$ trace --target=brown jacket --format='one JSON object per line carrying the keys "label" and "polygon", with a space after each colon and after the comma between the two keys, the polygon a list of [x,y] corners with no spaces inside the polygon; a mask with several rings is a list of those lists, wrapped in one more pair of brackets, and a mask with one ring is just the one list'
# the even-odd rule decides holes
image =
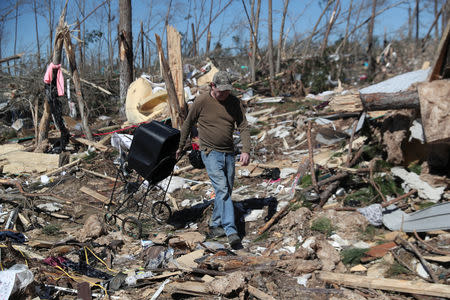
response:
{"label": "brown jacket", "polygon": [[249,153],[250,149],[250,136],[249,127],[245,115],[245,111],[242,104],[239,99],[231,95],[225,101],[219,101],[212,97],[208,92],[197,97],[190,109],[187,117],[183,124],[181,131],[181,135],[179,149],[184,149],[186,141],[192,127],[197,124],[198,134],[199,132],[200,149],[204,151],[217,150],[215,151],[231,153],[234,152],[233,133],[236,127],[240,133],[243,146],[242,152]]}

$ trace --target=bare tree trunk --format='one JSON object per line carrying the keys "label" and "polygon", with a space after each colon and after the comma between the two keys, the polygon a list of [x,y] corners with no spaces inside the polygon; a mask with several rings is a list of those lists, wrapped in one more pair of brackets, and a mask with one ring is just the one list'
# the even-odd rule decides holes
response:
{"label": "bare tree trunk", "polygon": [[[434,0],[434,11],[435,17],[436,19],[439,10],[438,7],[438,0]],[[436,22],[435,29],[435,39],[438,40],[439,36],[439,24],[440,23]]]}
{"label": "bare tree trunk", "polygon": [[329,0],[326,5],[318,19],[309,37],[308,38],[306,46],[304,51],[304,55],[307,55],[309,51],[310,45],[312,41],[312,39],[316,33],[316,30],[322,18],[329,7],[333,2],[333,0]]}
{"label": "bare tree trunk", "polygon": [[350,23],[350,19],[352,12],[353,8],[352,3],[353,5],[353,0],[350,1],[350,2],[348,14],[347,19],[346,29],[343,41],[341,45],[340,46],[343,52],[344,51],[345,51],[346,44],[348,39]]}
{"label": "bare tree trunk", "polygon": [[36,0],[34,0],[33,3],[33,7],[35,22],[36,39],[37,51],[37,65],[39,69],[40,67],[41,60],[40,55],[40,47],[38,30],[37,13],[37,11]]}
{"label": "bare tree trunk", "polygon": [[82,61],[83,57],[83,48],[82,44],[84,44],[84,41],[81,40],[81,26],[79,20],[77,19],[76,27],[78,30],[78,36],[77,47],[79,54],[79,58],[80,62]]}
{"label": "bare tree trunk", "polygon": [[369,72],[369,76],[373,77],[375,72],[375,63],[376,63],[374,55],[373,34],[374,25],[376,12],[377,0],[372,0],[372,13],[368,28],[368,46],[367,50],[369,66],[368,70]]}
{"label": "bare tree trunk", "polygon": [[127,92],[128,88],[132,81],[133,71],[132,26],[132,15],[131,0],[119,0],[120,19],[119,20],[119,48],[120,70],[120,114],[125,117],[125,104]]}
{"label": "bare tree trunk", "polygon": [[164,36],[166,32],[166,29],[169,23],[170,12],[171,8],[172,0],[170,0],[167,11],[165,19],[164,29],[163,30],[162,38],[164,41]]}
{"label": "bare tree trunk", "polygon": [[207,35],[206,50],[205,54],[208,55],[210,49],[211,35],[210,29],[211,21],[212,14],[213,0],[211,0],[209,16],[209,20],[207,28]]}
{"label": "bare tree trunk", "polygon": [[441,36],[443,36],[445,31],[445,29],[447,25],[448,20],[450,17],[450,2],[449,0],[445,0],[445,1],[443,4],[444,7],[441,20],[442,20],[441,31]]}
{"label": "bare tree trunk", "polygon": [[[320,51],[320,55],[323,56],[328,43],[328,38],[331,30],[335,22],[338,17],[340,10],[340,0],[336,0],[334,9],[333,10],[332,15],[328,24],[326,32],[324,38],[322,46]],[[338,10],[339,7],[339,12]]]}
{"label": "bare tree trunk", "polygon": [[196,41],[196,37],[194,25],[195,24],[191,23],[192,37],[193,44],[192,47],[192,54],[194,57],[197,56],[197,50]]}
{"label": "bare tree trunk", "polygon": [[415,11],[416,19],[416,30],[415,45],[415,50],[417,55],[419,48],[419,0],[416,0],[416,7]]}
{"label": "bare tree trunk", "polygon": [[[353,7],[353,0],[351,0],[350,3],[347,17],[347,21],[345,33],[342,43],[339,45],[336,51],[337,54],[344,52],[345,50],[346,45],[348,37],[350,22],[350,17],[352,13]],[[340,78],[342,73],[342,69],[344,62],[344,58],[341,58],[339,62],[338,74],[337,77]]]}
{"label": "bare tree trunk", "polygon": [[280,72],[281,55],[282,49],[282,44],[283,40],[284,30],[285,21],[287,13],[287,9],[289,4],[289,0],[284,0],[284,5],[281,23],[280,28],[279,41],[278,39],[277,51],[276,70],[275,72],[278,73]]}
{"label": "bare tree trunk", "polygon": [[70,33],[69,29],[66,25],[64,36],[64,44],[65,50],[68,60],[76,94],[77,101],[81,119],[82,119],[82,125],[83,131],[87,139],[92,141],[93,137],[88,124],[88,115],[86,105],[82,94],[81,83],[79,73],[77,67],[75,56],[75,52],[72,45]]}
{"label": "bare tree trunk", "polygon": [[[86,61],[86,22],[83,22],[82,39],[83,42],[81,46],[83,47],[82,55],[80,58],[80,66],[81,74],[84,70],[84,69]],[[85,18],[85,14],[86,14],[85,10],[86,2],[85,0],[82,0],[82,13],[83,19]]]}
{"label": "bare tree trunk", "polygon": [[[48,136],[50,111],[50,107],[49,103],[46,99],[44,102],[44,109],[39,125],[39,132],[36,141],[36,147],[35,152],[42,152],[44,143]],[[62,32],[64,25],[67,6],[67,2],[60,17],[58,26],[56,31],[54,53],[53,51],[52,60],[53,64],[57,65],[61,63],[61,58],[63,43],[63,32]]]}
{"label": "bare tree trunk", "polygon": [[[18,19],[18,12],[19,2],[16,2],[15,13],[15,27],[14,44],[14,54],[16,54],[17,35]],[[17,76],[16,60],[14,60],[14,72]]]}
{"label": "bare tree trunk", "polygon": [[49,17],[48,15],[49,27],[49,38],[50,50],[49,55],[52,55],[53,53],[53,29],[53,20],[54,16],[52,4],[52,0],[49,0],[47,1],[48,5],[48,9]]}
{"label": "bare tree trunk", "polygon": [[272,19],[272,0],[269,0],[268,3],[268,46],[269,64],[270,82],[270,86],[272,95],[274,95],[275,90],[274,85],[274,72],[273,51],[273,41],[272,34],[273,36]]}
{"label": "bare tree trunk", "polygon": [[251,78],[252,82],[256,82],[256,57],[258,50],[258,37],[259,19],[261,4],[261,0],[258,0],[256,14],[255,11],[255,0],[251,0],[251,17],[249,17],[246,6],[244,1],[242,0],[243,6],[248,19],[250,30],[250,41],[251,53],[250,58]]}
{"label": "bare tree trunk", "polygon": [[112,32],[111,25],[112,21],[111,12],[111,6],[110,1],[107,2],[108,8],[108,57],[110,73],[110,74],[114,73],[112,71],[114,63],[113,62],[113,54],[114,56],[112,41],[112,36],[111,38]]}
{"label": "bare tree trunk", "polygon": [[408,40],[409,42],[412,41],[412,32],[413,16],[412,11],[410,5],[408,8]]}
{"label": "bare tree trunk", "polygon": [[140,30],[141,40],[141,66],[143,72],[145,69],[145,64],[144,47],[144,33],[143,28],[143,24],[142,20],[140,24],[141,26]]}

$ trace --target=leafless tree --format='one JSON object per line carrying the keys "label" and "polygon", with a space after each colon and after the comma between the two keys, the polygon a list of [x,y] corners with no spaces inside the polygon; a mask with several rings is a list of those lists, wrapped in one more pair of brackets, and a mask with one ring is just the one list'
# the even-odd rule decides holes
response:
{"label": "leafless tree", "polygon": [[270,86],[272,95],[274,95],[275,90],[274,87],[274,72],[273,51],[273,41],[272,34],[273,36],[272,19],[272,0],[268,0],[268,48],[269,64],[270,82]]}
{"label": "leafless tree", "polygon": [[[18,16],[20,0],[16,2],[15,11],[15,26],[14,43],[14,54],[16,54],[17,35],[18,20]],[[14,71],[16,75],[17,73],[17,68],[14,68]],[[14,67],[16,67],[16,60],[14,60]]]}
{"label": "leafless tree", "polygon": [[119,50],[120,72],[120,112],[123,117],[125,114],[125,102],[128,88],[132,81],[133,73],[133,67],[132,22],[132,13],[131,0],[119,0],[119,12],[120,16],[119,21]]}
{"label": "leafless tree", "polygon": [[328,43],[328,38],[331,30],[338,17],[340,10],[340,0],[336,0],[335,2],[335,6],[332,13],[331,17],[326,30],[323,42],[321,48],[320,53],[321,57],[323,55]]}
{"label": "leafless tree", "polygon": [[41,60],[40,53],[40,48],[39,35],[38,28],[37,9],[36,0],[33,0],[33,8],[35,23],[36,38],[37,54],[37,65],[39,69],[40,67]]}
{"label": "leafless tree", "polygon": [[214,0],[211,0],[210,6],[209,17],[209,21],[207,27],[207,36],[206,49],[205,54],[208,55],[210,49],[211,35],[210,28],[212,15],[213,1]]}
{"label": "leafless tree", "polygon": [[277,48],[276,70],[275,72],[278,73],[280,72],[280,68],[281,56],[283,40],[284,30],[285,23],[287,12],[288,7],[289,3],[289,0],[284,0],[284,4],[282,18],[280,27],[280,31],[278,43]]}
{"label": "leafless tree", "polygon": [[377,3],[377,0],[372,0],[372,12],[368,27],[368,41],[367,54],[369,65],[369,74],[374,75],[375,67],[375,63],[376,63],[373,51],[374,49],[373,36],[373,32],[375,20]]}
{"label": "leafless tree", "polygon": [[255,12],[255,0],[251,0],[251,17],[249,16],[245,2],[242,0],[243,7],[247,17],[250,30],[250,49],[251,47],[250,63],[251,79],[254,83],[256,79],[256,58],[258,50],[258,38],[259,20],[261,4],[261,0],[258,0],[256,10]]}
{"label": "leafless tree", "polygon": [[312,39],[316,33],[316,30],[322,18],[327,10],[333,2],[335,0],[329,0],[326,5],[321,14],[316,22],[310,35],[308,38],[306,46],[304,50],[304,55],[307,55],[309,51],[310,46]]}

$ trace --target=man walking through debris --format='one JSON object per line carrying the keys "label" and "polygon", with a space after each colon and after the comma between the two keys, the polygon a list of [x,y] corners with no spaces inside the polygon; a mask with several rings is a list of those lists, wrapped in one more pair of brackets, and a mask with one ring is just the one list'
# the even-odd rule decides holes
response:
{"label": "man walking through debris", "polygon": [[235,163],[233,135],[236,125],[240,133],[243,146],[239,161],[243,166],[248,165],[250,158],[249,154],[250,148],[250,135],[244,109],[239,99],[231,94],[232,87],[230,78],[227,72],[220,71],[215,74],[211,83],[209,93],[198,96],[194,102],[182,127],[179,148],[177,152],[177,158],[181,155],[192,127],[197,124],[200,144],[201,156],[215,191],[214,207],[210,223],[210,235],[216,237],[227,236],[231,247],[240,246],[240,240],[235,223],[233,203],[231,197],[235,172]]}

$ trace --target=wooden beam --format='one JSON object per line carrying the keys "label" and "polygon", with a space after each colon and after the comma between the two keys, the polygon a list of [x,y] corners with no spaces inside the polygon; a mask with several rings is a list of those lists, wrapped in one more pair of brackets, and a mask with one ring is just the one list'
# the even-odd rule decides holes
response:
{"label": "wooden beam", "polygon": [[364,94],[360,94],[360,97],[365,111],[372,111],[389,110],[404,109],[411,108],[416,109],[420,107],[419,96],[417,90],[412,91],[408,91],[395,93],[380,93]]}
{"label": "wooden beam", "polygon": [[92,197],[104,203],[109,204],[109,198],[89,188],[85,186],[84,186],[79,189],[79,190],[84,193],[87,194]]}
{"label": "wooden beam", "polygon": [[385,290],[432,296],[450,298],[450,286],[448,285],[432,283],[428,283],[419,281],[410,281],[404,280],[369,277],[365,276],[321,271],[317,273],[319,279],[326,282],[355,287],[360,287]]}

